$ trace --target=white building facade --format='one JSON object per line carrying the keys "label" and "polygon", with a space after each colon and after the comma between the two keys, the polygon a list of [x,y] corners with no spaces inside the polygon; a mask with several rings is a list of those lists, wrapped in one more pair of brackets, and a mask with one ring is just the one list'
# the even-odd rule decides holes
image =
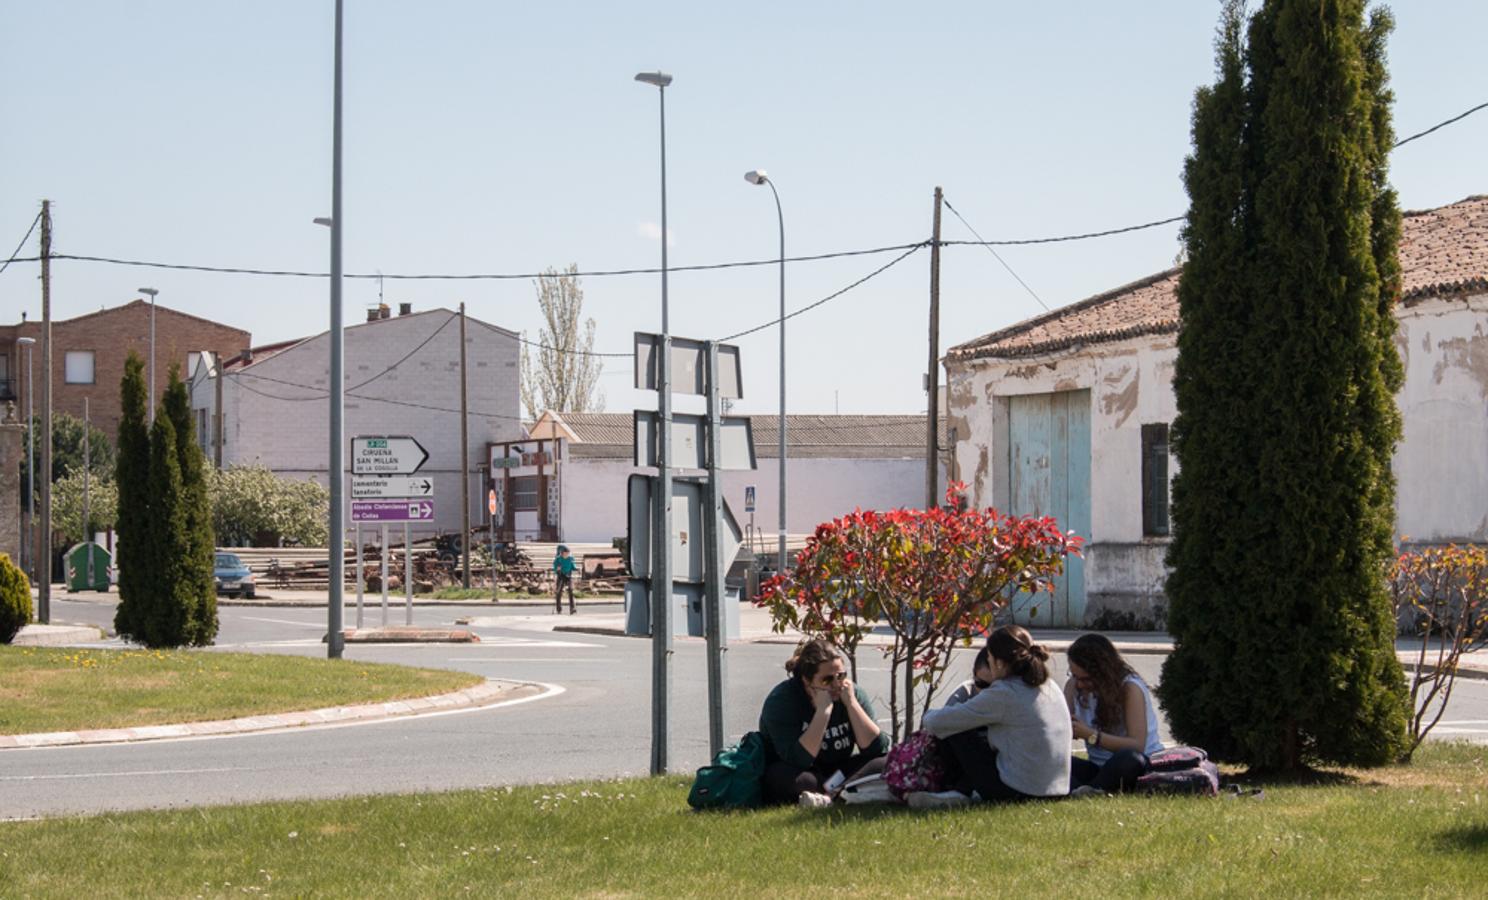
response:
{"label": "white building facade", "polygon": [[[1168,451],[1167,429],[1177,413],[1172,384],[1179,324],[1176,268],[952,348],[946,359],[950,424],[955,436],[951,476],[967,482],[971,502],[1021,514],[1053,515],[1088,541],[1084,559],[1073,561],[1048,625],[1105,628],[1153,628],[1166,623],[1167,490],[1177,463]],[[1405,215],[1401,253],[1404,288],[1397,309],[1397,348],[1405,365],[1405,382],[1397,398],[1405,429],[1395,454],[1397,535],[1405,544],[1488,543],[1488,198],[1472,197],[1444,208]]]}
{"label": "white building facade", "polygon": [[[417,532],[460,530],[462,501],[470,503],[472,525],[482,522],[485,504],[479,472],[488,442],[516,439],[522,435],[519,393],[519,339],[516,333],[466,316],[465,376],[469,414],[467,439],[470,473],[462,485],[460,442],[461,377],[459,313],[441,308],[413,314],[405,305],[402,315],[390,316],[385,306],[377,319],[344,329],[344,432],[348,441],[359,435],[407,435],[416,438],[430,454],[419,473],[433,481],[434,521],[416,527]],[[221,397],[222,465],[263,465],[282,477],[327,483],[329,336],[322,335],[256,349],[220,366],[202,365],[192,379],[192,405],[208,461],[217,457],[215,417]]]}

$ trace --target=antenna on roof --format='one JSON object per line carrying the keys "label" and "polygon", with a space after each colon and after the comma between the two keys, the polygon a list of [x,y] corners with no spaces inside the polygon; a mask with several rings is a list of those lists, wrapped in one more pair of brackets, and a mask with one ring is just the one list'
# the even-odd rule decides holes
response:
{"label": "antenna on roof", "polygon": [[384,302],[383,289],[383,274],[379,268],[377,271],[379,294],[379,306]]}

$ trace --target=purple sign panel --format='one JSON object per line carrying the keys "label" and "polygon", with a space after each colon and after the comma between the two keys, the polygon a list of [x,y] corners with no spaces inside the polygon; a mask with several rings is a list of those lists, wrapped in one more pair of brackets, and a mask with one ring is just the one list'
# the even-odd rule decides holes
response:
{"label": "purple sign panel", "polygon": [[434,517],[434,505],[431,499],[385,500],[352,500],[350,505],[351,521],[355,523],[374,522],[409,522],[432,521]]}

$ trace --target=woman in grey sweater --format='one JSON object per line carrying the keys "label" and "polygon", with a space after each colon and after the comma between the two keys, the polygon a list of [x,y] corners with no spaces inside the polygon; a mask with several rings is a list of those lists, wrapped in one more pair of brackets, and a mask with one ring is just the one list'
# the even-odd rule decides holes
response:
{"label": "woman in grey sweater", "polygon": [[986,649],[993,678],[990,685],[964,702],[927,712],[921,726],[942,740],[958,764],[960,774],[951,791],[910,793],[907,800],[917,808],[967,804],[974,796],[987,801],[1011,801],[1062,796],[1068,792],[1072,730],[1069,711],[1061,691],[1049,680],[1047,648],[1034,643],[1026,630],[1014,624],[998,628],[989,636]]}

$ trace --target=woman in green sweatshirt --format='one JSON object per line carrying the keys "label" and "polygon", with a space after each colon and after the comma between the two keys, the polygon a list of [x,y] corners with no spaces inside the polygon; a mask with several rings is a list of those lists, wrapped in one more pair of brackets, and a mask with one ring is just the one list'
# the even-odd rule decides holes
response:
{"label": "woman in green sweatshirt", "polygon": [[763,704],[759,727],[767,746],[764,788],[766,802],[821,806],[831,803],[827,782],[839,771],[846,779],[881,772],[888,743],[875,721],[875,712],[867,695],[847,678],[846,667],[840,653],[826,641],[817,639],[802,643],[785,666],[789,678],[774,687]]}

